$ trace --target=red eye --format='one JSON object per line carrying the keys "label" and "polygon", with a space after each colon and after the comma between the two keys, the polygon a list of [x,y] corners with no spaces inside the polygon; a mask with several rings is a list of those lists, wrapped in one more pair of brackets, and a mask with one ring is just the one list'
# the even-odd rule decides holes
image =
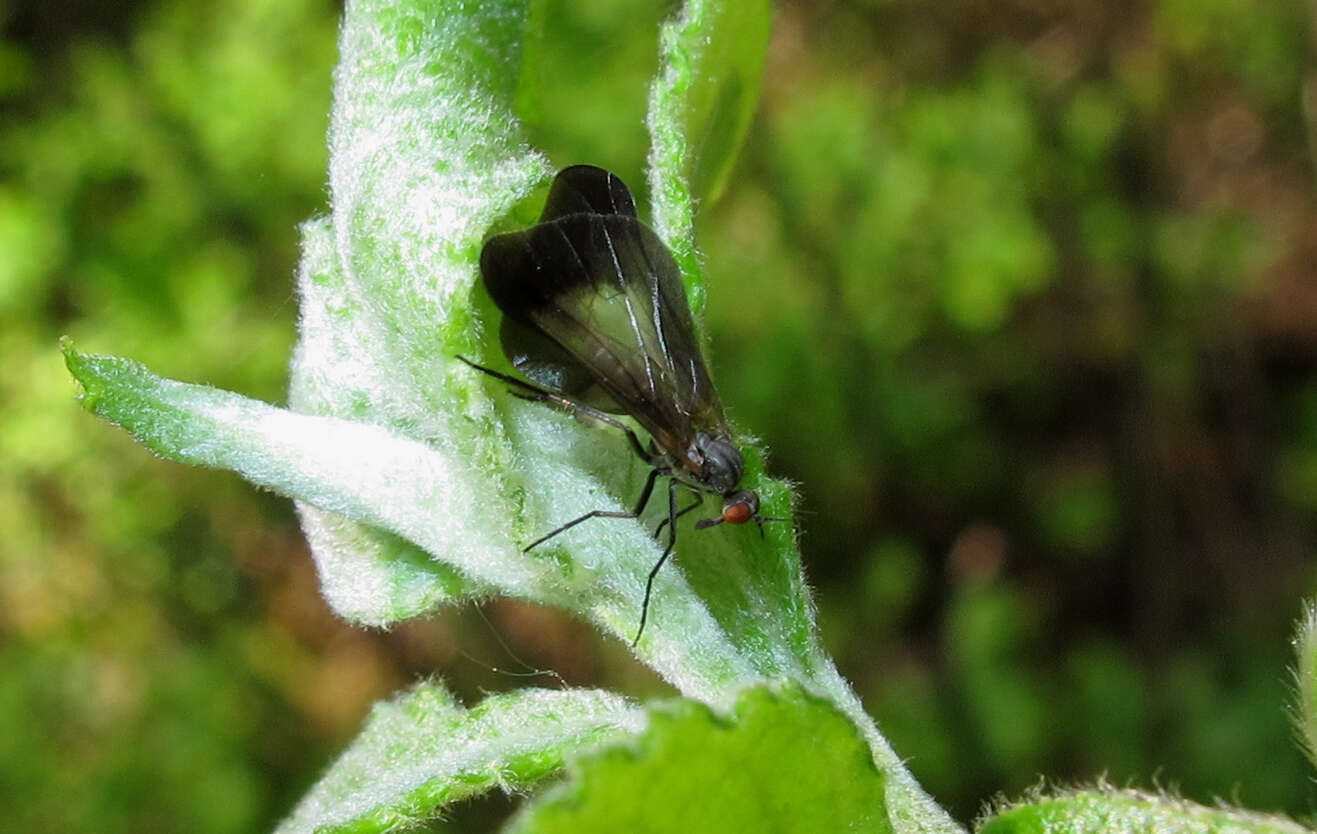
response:
{"label": "red eye", "polygon": [[743,524],[749,522],[754,517],[754,511],[749,502],[743,501],[725,505],[722,512],[723,521],[729,524]]}

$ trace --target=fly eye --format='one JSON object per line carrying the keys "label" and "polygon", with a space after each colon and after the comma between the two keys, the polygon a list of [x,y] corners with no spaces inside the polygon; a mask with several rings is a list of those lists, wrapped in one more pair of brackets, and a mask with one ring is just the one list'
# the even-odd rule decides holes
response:
{"label": "fly eye", "polygon": [[758,512],[759,504],[757,494],[747,491],[741,491],[727,497],[722,510],[722,521],[731,524],[744,524],[754,519]]}
{"label": "fly eye", "polygon": [[736,503],[724,507],[722,513],[723,521],[730,524],[742,524],[746,523],[752,519],[754,514],[748,503]]}

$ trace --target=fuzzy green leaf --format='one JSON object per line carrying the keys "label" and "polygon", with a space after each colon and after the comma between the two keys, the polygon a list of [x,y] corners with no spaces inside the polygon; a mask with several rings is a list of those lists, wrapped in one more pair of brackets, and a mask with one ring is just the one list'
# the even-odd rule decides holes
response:
{"label": "fuzzy green leaf", "polygon": [[704,306],[693,228],[696,202],[715,200],[723,188],[758,101],[764,59],[771,30],[771,4],[765,0],[689,0],[678,17],[663,26],[660,34],[661,70],[651,86],[648,119],[652,145],[649,158],[654,224],[682,269],[697,314]]}
{"label": "fuzzy green leaf", "polygon": [[[291,368],[290,406],[296,411],[376,423],[416,439],[440,441],[447,449],[506,460],[472,424],[481,415],[441,381],[452,372],[452,354],[472,350],[475,334],[467,300],[474,281],[474,254],[487,227],[550,172],[545,161],[525,147],[509,114],[527,10],[520,0],[498,0],[467,9],[461,3],[395,3],[367,0],[350,4],[344,24],[331,125],[333,216],[303,226],[303,259],[299,281],[302,304],[300,337]],[[348,620],[378,625],[425,614],[451,599],[484,592],[479,583],[437,563],[406,538],[300,501],[298,509],[331,605]],[[488,480],[460,470],[451,473],[474,491],[489,489]]]}
{"label": "fuzzy green leaf", "polygon": [[1179,834],[1311,834],[1310,830],[1286,818],[1218,807],[1207,807],[1169,796],[1135,791],[1100,788],[1034,800],[1007,809],[990,818],[979,827],[978,834],[1154,834],[1160,832]]}
{"label": "fuzzy green leaf", "polygon": [[509,826],[511,834],[588,834],[623,831],[635,834],[669,832],[721,834],[731,831],[801,832],[890,832],[892,828],[884,807],[884,778],[874,767],[867,748],[851,723],[831,706],[791,686],[779,692],[761,688],[745,691],[728,718],[719,717],[702,705],[687,700],[652,712],[649,727],[639,740],[595,753],[572,765],[573,777],[564,787],[549,792]]}
{"label": "fuzzy green leaf", "polygon": [[441,686],[428,682],[389,702],[376,705],[359,736],[277,830],[277,834],[323,832],[366,834],[404,829],[437,816],[452,803],[492,789],[515,790],[524,788],[562,767],[564,757],[618,735],[639,730],[644,716],[615,695],[591,690],[525,690],[491,697],[470,710],[462,709]]}
{"label": "fuzzy green leaf", "polygon": [[[479,594],[481,588],[448,566],[435,560],[415,544],[395,534],[302,501],[295,503],[322,580],[322,591],[333,609],[349,621],[378,626],[426,614],[454,598]],[[362,346],[368,340],[360,325],[364,316],[354,309],[336,253],[332,226],[324,218],[303,224],[303,254],[299,277],[301,304],[301,336],[292,361],[289,401],[293,411],[369,422],[378,417],[370,391],[383,383]]]}
{"label": "fuzzy green leaf", "polygon": [[1294,710],[1294,719],[1303,747],[1311,762],[1317,765],[1317,604],[1310,602],[1305,606],[1304,614],[1293,641],[1296,653],[1295,677],[1297,701]]}
{"label": "fuzzy green leaf", "polygon": [[[450,565],[480,584],[496,585],[512,595],[549,602],[538,591],[554,586],[542,576],[547,567],[519,557],[503,530],[500,513],[474,485],[479,482],[454,452],[434,448],[374,425],[337,418],[298,414],[215,388],[164,380],[131,360],[79,354],[66,341],[64,348],[68,369],[83,386],[82,403],[89,411],[128,430],[143,444],[167,458],[183,463],[231,469],[254,483],[332,513],[338,513],[401,536],[431,553],[446,553]],[[355,581],[350,575],[323,576],[326,584]],[[431,571],[440,585],[443,574],[426,564],[416,564],[418,571]],[[448,524],[435,524],[435,515],[441,509],[453,519]],[[375,607],[385,610],[390,589],[379,589],[387,595]]]}

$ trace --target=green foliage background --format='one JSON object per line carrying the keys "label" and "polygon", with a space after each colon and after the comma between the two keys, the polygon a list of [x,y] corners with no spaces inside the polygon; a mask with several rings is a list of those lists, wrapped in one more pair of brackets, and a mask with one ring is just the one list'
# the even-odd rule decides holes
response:
{"label": "green foliage background", "polygon": [[[918,779],[964,821],[997,790],[1016,795],[1043,773],[1062,780],[1163,781],[1202,801],[1223,795],[1255,809],[1310,813],[1312,786],[1284,715],[1290,626],[1315,583],[1310,559],[1317,518],[1317,217],[1309,110],[1316,105],[1310,17],[1300,3],[1182,0],[1110,4],[819,2],[780,5],[760,111],[724,198],[701,217],[713,363],[732,418],[767,442],[772,470],[802,483],[805,556],[830,648]],[[440,673],[462,695],[521,685],[494,632],[528,660],[578,682],[658,694],[664,689],[615,645],[559,614],[504,603],[450,614],[382,634],[345,628],[326,612],[288,502],[257,493],[233,476],[164,464],[78,408],[55,345],[65,332],[86,350],[134,356],[161,373],[282,402],[295,318],[296,223],[325,208],[325,136],[338,9],[318,0],[0,4],[0,724],[0,802],[15,830],[239,832],[269,829],[354,731],[371,702],[421,675]],[[643,186],[645,93],[667,4],[590,0],[545,4],[541,56],[557,69],[533,80],[544,103],[530,135],[559,165],[591,161]],[[464,830],[481,830],[504,810],[494,799],[458,815]]]}

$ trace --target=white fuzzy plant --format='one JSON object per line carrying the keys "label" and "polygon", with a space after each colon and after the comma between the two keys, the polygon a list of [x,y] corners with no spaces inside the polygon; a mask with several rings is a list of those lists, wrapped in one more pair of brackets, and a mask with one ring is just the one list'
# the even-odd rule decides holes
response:
{"label": "white fuzzy plant", "polygon": [[[551,177],[554,169],[522,139],[515,110],[530,8],[525,0],[474,3],[360,0],[346,10],[330,132],[332,212],[302,226],[300,338],[292,362],[289,407],[281,408],[210,387],[162,379],[131,360],[64,351],[86,407],[170,460],[232,470],[295,501],[330,605],[347,620],[377,627],[425,615],[442,606],[499,594],[572,612],[627,641],[635,632],[647,572],[660,552],[646,525],[630,522],[587,524],[528,554],[519,546],[582,508],[620,506],[634,495],[645,472],[620,437],[508,395],[503,388],[454,359],[460,354],[498,362],[489,306],[476,287],[478,253],[489,228]],[[959,830],[915,784],[818,644],[812,607],[789,525],[771,525],[763,541],[753,527],[682,536],[676,560],[658,575],[648,629],[635,652],[684,695],[724,711],[755,684],[791,681],[850,718],[884,781],[886,813],[904,830]],[[525,690],[495,697],[467,712],[432,683],[377,707],[361,736],[284,824],[283,831],[384,830],[428,817],[451,801],[498,786],[518,788],[557,768],[572,751],[645,727],[646,711],[618,694],[591,690]],[[768,34],[769,4],[692,0],[661,32],[661,65],[649,98],[651,222],[675,253],[696,310],[702,298],[693,233],[693,206],[723,179],[753,109]],[[761,491],[766,515],[790,515],[792,495],[786,484],[763,477],[762,456],[747,443],[747,484]],[[720,139],[695,160],[689,148],[717,122]]]}
{"label": "white fuzzy plant", "polygon": [[[647,474],[621,437],[508,395],[504,388],[454,359],[459,353],[497,363],[491,306],[477,287],[477,258],[486,232],[554,173],[549,163],[522,140],[516,113],[525,68],[522,48],[532,11],[527,0],[355,0],[346,8],[330,135],[332,212],[303,225],[300,330],[287,409],[211,388],[162,379],[133,361],[63,349],[86,406],[168,459],[232,470],[295,501],[330,605],[348,621],[379,627],[431,613],[442,606],[499,594],[572,612],[628,642],[635,630],[647,573],[661,552],[646,523],[614,522],[583,525],[528,554],[519,546],[586,508],[624,507]],[[613,831],[624,813],[641,812],[627,830],[725,831],[726,819],[701,811],[679,825],[667,810],[692,808],[730,774],[743,779],[741,821],[758,815],[776,830],[960,831],[918,787],[820,647],[793,533],[784,525],[770,525],[763,541],[751,526],[687,534],[656,582],[649,626],[635,653],[689,699],[736,718],[739,735],[702,712],[644,709],[618,694],[586,689],[515,691],[466,709],[431,682],[376,707],[361,734],[280,827],[280,831],[391,831],[422,823],[455,801],[492,789],[526,788],[586,750],[664,728],[648,749],[676,757],[638,784],[686,801],[609,806],[593,824],[578,816],[584,801],[545,806],[513,823],[516,831]],[[690,0],[661,33],[661,66],[652,86],[649,111],[651,219],[676,258],[696,313],[704,298],[693,234],[694,204],[717,191],[753,110],[768,33],[769,7],[765,0]],[[790,516],[791,490],[766,476],[758,449],[743,437],[748,487],[760,490],[766,515]],[[1116,808],[1098,791],[1073,806]],[[776,695],[747,696],[765,683]],[[733,814],[726,794],[713,807]]]}

